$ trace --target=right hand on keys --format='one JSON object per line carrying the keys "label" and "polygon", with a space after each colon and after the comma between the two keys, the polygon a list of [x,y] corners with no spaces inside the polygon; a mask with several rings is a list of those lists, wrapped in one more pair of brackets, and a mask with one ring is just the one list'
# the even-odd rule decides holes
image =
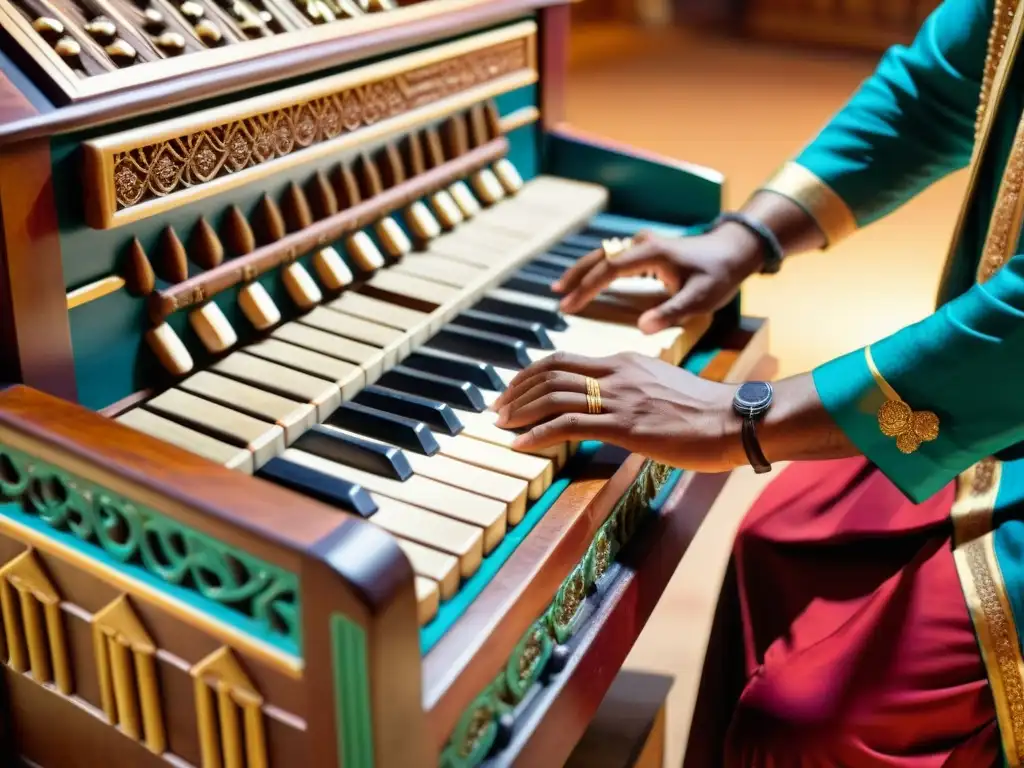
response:
{"label": "right hand on keys", "polygon": [[652,274],[665,285],[670,297],[660,305],[643,313],[639,318],[638,328],[648,334],[682,323],[687,316],[715,311],[726,305],[736,294],[743,280],[761,268],[764,258],[761,244],[755,235],[740,225],[728,222],[708,233],[685,238],[665,238],[642,232],[633,239],[633,246],[609,259],[601,248],[586,255],[553,284],[554,291],[565,294],[560,308],[567,313],[579,312],[617,278],[648,274]]}

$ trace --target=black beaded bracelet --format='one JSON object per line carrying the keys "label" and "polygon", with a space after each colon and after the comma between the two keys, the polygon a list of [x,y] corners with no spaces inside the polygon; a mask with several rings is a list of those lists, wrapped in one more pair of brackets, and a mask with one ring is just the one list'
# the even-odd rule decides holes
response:
{"label": "black beaded bracelet", "polygon": [[760,272],[766,274],[773,274],[779,272],[784,256],[784,251],[778,239],[770,229],[759,222],[741,213],[735,212],[721,213],[715,220],[712,228],[716,228],[722,224],[728,222],[739,224],[749,230],[760,240],[766,251],[765,262]]}

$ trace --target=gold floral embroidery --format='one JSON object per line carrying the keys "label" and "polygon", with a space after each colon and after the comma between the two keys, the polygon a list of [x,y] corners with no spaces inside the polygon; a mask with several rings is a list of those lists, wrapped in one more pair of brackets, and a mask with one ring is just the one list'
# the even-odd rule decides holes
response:
{"label": "gold floral embroidery", "polygon": [[905,402],[899,396],[878,370],[869,346],[865,350],[866,363],[878,387],[886,398],[876,413],[880,431],[886,436],[895,438],[897,448],[906,455],[916,451],[922,443],[935,440],[939,433],[939,417],[932,411],[915,411]]}

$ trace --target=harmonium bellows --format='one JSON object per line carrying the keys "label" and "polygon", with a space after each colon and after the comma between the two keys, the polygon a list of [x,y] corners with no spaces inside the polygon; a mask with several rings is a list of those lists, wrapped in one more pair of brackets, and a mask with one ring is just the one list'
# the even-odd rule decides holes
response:
{"label": "harmonium bellows", "polygon": [[725,478],[685,474],[596,442],[518,454],[488,408],[518,369],[559,350],[595,355],[632,351],[659,357],[716,380],[751,375],[766,353],[766,324],[729,309],[650,337],[634,327],[650,279],[617,286],[580,315],[563,315],[550,284],[583,254],[644,227],[671,237],[704,225],[720,210],[722,178],[713,171],[611,145],[578,132],[562,120],[569,6],[534,0],[0,0],[0,217],[0,645],[4,758],[48,768],[109,765],[238,768],[561,765],[595,710]]}

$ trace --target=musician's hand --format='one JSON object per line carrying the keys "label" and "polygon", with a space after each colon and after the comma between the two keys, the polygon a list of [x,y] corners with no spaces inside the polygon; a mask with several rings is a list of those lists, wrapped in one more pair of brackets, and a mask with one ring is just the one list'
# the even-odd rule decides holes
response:
{"label": "musician's hand", "polygon": [[725,306],[736,294],[742,281],[761,268],[765,256],[758,238],[745,228],[734,223],[726,223],[707,234],[683,238],[664,238],[645,233],[636,236],[630,249],[609,260],[600,249],[586,255],[553,284],[554,290],[564,294],[562,309],[569,313],[580,311],[617,278],[651,273],[664,283],[671,297],[661,305],[642,314],[637,325],[646,333],[653,333],[681,323],[689,315],[711,312]]}
{"label": "musician's hand", "polygon": [[[706,380],[661,361],[631,353],[599,358],[587,358],[558,352],[520,372],[493,405],[498,412],[498,426],[512,429],[531,428],[516,438],[515,449],[530,451],[569,441],[594,439],[613,444],[679,468],[710,472],[729,470],[745,462],[740,435],[741,421],[732,412],[732,400],[735,387]],[[586,377],[599,381],[602,413],[588,414]]]}

